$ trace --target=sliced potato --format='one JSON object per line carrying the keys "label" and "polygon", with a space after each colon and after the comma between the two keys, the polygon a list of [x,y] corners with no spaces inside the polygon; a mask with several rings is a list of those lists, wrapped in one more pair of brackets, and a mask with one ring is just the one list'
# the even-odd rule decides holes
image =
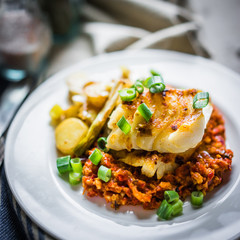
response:
{"label": "sliced potato", "polygon": [[64,116],[67,120],[67,118],[77,117],[77,116],[79,112],[79,110],[81,106],[77,105],[71,105],[68,109],[64,110]]}
{"label": "sliced potato", "polygon": [[75,148],[82,138],[86,135],[88,131],[88,127],[84,122],[79,119],[75,118],[68,118],[63,121],[56,127],[55,132],[56,146],[58,150],[65,154],[73,154]]}
{"label": "sliced potato", "polygon": [[70,98],[75,95],[81,95],[84,93],[82,92],[83,86],[89,81],[88,77],[83,73],[80,72],[72,74],[71,75],[67,77],[66,81],[69,89],[69,92]]}
{"label": "sliced potato", "polygon": [[91,105],[97,108],[102,108],[104,105],[109,95],[109,91],[107,91],[106,84],[107,83],[95,82],[90,82],[84,86],[83,91],[87,98],[87,102]]}

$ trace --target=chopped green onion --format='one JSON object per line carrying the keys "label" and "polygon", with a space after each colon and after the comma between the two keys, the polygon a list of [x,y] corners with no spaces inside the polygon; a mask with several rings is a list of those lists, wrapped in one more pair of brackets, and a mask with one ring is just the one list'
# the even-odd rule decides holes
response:
{"label": "chopped green onion", "polygon": [[172,210],[172,216],[175,216],[180,214],[181,212],[182,214],[183,208],[183,203],[179,198],[178,200],[174,202],[170,205],[172,205],[173,212]]}
{"label": "chopped green onion", "polygon": [[164,85],[164,82],[161,76],[154,76],[150,77],[143,81],[143,85],[148,88],[150,88],[153,84],[158,83],[163,83]]}
{"label": "chopped green onion", "polygon": [[195,109],[199,109],[203,108],[207,106],[209,101],[209,93],[207,92],[200,92],[196,94],[193,99],[193,108]]}
{"label": "chopped green onion", "polygon": [[111,169],[108,168],[102,165],[101,165],[99,169],[98,170],[98,178],[104,181],[104,182],[108,182],[110,180],[111,176]]}
{"label": "chopped green onion", "polygon": [[96,148],[95,149],[89,157],[89,158],[94,165],[98,165],[101,160],[103,156],[100,150]]}
{"label": "chopped green onion", "polygon": [[161,76],[162,75],[157,75],[150,77],[146,79],[143,83],[143,85],[148,88],[149,88],[150,92],[153,93],[158,93],[164,91],[165,87],[164,81],[163,80]]}
{"label": "chopped green onion", "polygon": [[107,138],[105,137],[100,137],[97,141],[98,148],[101,148],[99,149],[105,152],[109,151],[108,150],[106,146],[107,142]]}
{"label": "chopped green onion", "polygon": [[192,205],[197,206],[201,206],[203,203],[203,193],[200,191],[193,191],[191,194],[191,201]]}
{"label": "chopped green onion", "polygon": [[129,133],[131,129],[131,126],[128,122],[124,116],[122,116],[120,120],[117,122],[117,126],[122,130],[122,133],[123,131],[125,135]]}
{"label": "chopped green onion", "polygon": [[151,68],[150,73],[154,76],[158,76],[162,77],[161,74],[156,71],[152,69]]}
{"label": "chopped green onion", "polygon": [[119,94],[121,98],[122,101],[131,101],[135,99],[136,97],[136,92],[135,88],[129,88],[125,89],[119,90]]}
{"label": "chopped green onion", "polygon": [[69,182],[71,185],[75,185],[79,183],[80,183],[81,179],[81,174],[79,173],[74,172],[70,172],[69,175]]}
{"label": "chopped green onion", "polygon": [[171,204],[168,203],[167,200],[163,200],[158,210],[157,209],[157,214],[160,219],[166,220],[170,219],[173,211],[173,209],[171,205]]}
{"label": "chopped green onion", "polygon": [[149,109],[145,103],[141,103],[143,104],[139,105],[138,110],[143,117],[148,123],[151,118],[153,114],[151,110]]}
{"label": "chopped green onion", "polygon": [[57,168],[59,172],[60,173],[64,173],[72,170],[70,163],[70,158],[71,160],[70,154],[69,156],[65,156],[63,157],[57,158]]}
{"label": "chopped green onion", "polygon": [[144,87],[142,83],[142,81],[141,83],[138,79],[135,84],[133,86],[140,95],[144,90]]}
{"label": "chopped green onion", "polygon": [[73,158],[73,160],[72,158],[70,162],[72,167],[73,172],[78,173],[80,173],[81,175],[82,171],[82,166],[81,159],[79,158]]}
{"label": "chopped green onion", "polygon": [[165,191],[164,194],[164,198],[170,203],[171,203],[179,199],[179,196],[177,192],[175,191],[167,190],[169,191]]}
{"label": "chopped green onion", "polygon": [[154,85],[153,83],[149,89],[150,92],[152,93],[156,93],[163,92],[165,88],[165,84],[161,83],[155,83]]}

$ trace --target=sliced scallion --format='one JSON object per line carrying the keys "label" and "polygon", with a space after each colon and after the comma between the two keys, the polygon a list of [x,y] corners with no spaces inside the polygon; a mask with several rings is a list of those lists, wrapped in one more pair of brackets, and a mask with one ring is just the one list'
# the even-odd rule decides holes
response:
{"label": "sliced scallion", "polygon": [[101,148],[99,149],[105,152],[109,151],[108,150],[106,146],[107,142],[107,138],[105,137],[100,137],[97,141],[98,148]]}
{"label": "sliced scallion", "polygon": [[164,199],[161,204],[158,210],[157,209],[157,214],[160,219],[166,220],[170,219],[173,211],[173,209],[171,205],[171,204],[168,203],[167,200]]}
{"label": "sliced scallion", "polygon": [[168,190],[164,192],[164,198],[170,203],[179,199],[179,196],[177,192],[175,191]]}
{"label": "sliced scallion", "polygon": [[99,169],[98,170],[98,178],[104,181],[104,182],[108,182],[110,180],[111,176],[111,169],[108,168],[102,165],[101,165]]}
{"label": "sliced scallion", "polygon": [[162,75],[158,72],[152,69],[151,68],[150,73],[154,76],[160,76]]}
{"label": "sliced scallion", "polygon": [[140,94],[144,91],[144,87],[142,83],[142,81],[141,83],[138,79],[134,85],[133,85],[137,92]]}
{"label": "sliced scallion", "polygon": [[122,131],[125,135],[129,133],[131,129],[131,126],[128,122],[124,116],[120,117],[122,118],[117,122],[117,125]]}
{"label": "sliced scallion", "polygon": [[80,183],[81,179],[81,174],[79,173],[74,172],[70,172],[69,175],[69,182],[71,185],[75,185],[79,183]]}
{"label": "sliced scallion", "polygon": [[199,109],[203,108],[207,106],[209,101],[209,93],[207,92],[200,92],[196,94],[193,99],[193,108],[195,109]]}
{"label": "sliced scallion", "polygon": [[200,206],[203,204],[203,193],[200,191],[193,191],[191,194],[191,201],[192,205],[199,207]]}
{"label": "sliced scallion", "polygon": [[95,149],[89,157],[89,158],[94,165],[98,165],[101,160],[103,156],[100,150],[96,148]]}
{"label": "sliced scallion", "polygon": [[151,118],[153,114],[151,110],[149,109],[145,103],[141,103],[143,104],[139,105],[138,110],[143,117],[148,123]]}
{"label": "sliced scallion", "polygon": [[163,83],[164,85],[164,82],[161,76],[154,76],[150,77],[143,81],[143,85],[148,88],[149,88],[154,84],[159,83]]}
{"label": "sliced scallion", "polygon": [[149,89],[150,92],[153,93],[159,93],[164,91],[165,87],[166,86],[162,83],[155,83],[154,85],[153,83]]}
{"label": "sliced scallion", "polygon": [[135,99],[136,97],[136,92],[135,88],[128,88],[120,90],[119,89],[119,94],[121,98],[122,101],[131,101]]}
{"label": "sliced scallion", "polygon": [[72,158],[70,162],[72,167],[73,172],[82,174],[82,166],[81,159],[79,158],[73,158],[73,160]]}
{"label": "sliced scallion", "polygon": [[60,173],[64,173],[72,170],[70,163],[71,158],[70,155],[69,156],[65,156],[63,157],[57,158],[57,168],[59,172]]}
{"label": "sliced scallion", "polygon": [[154,75],[154,76],[147,78],[143,83],[144,86],[148,88],[149,88],[150,92],[153,93],[158,93],[164,91],[165,87],[165,85],[162,77],[160,76],[162,75]]}
{"label": "sliced scallion", "polygon": [[176,216],[180,214],[181,212],[182,214],[183,208],[183,202],[179,199],[177,200],[171,204],[172,206],[173,211],[172,212],[172,216]]}

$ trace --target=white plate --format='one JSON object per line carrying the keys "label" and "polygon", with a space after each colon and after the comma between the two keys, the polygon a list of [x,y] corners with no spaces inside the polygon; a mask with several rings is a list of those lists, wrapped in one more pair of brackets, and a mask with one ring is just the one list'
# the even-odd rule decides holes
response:
{"label": "white plate", "polygon": [[[240,97],[240,76],[222,66],[203,58],[169,51],[150,50],[142,51],[126,51],[99,56],[73,66],[55,75],[42,84],[27,100],[18,113],[11,127],[7,138],[5,156],[5,168],[9,184],[14,195],[18,202],[32,220],[53,236],[63,239],[140,239],[196,239],[205,237],[209,239],[227,239],[238,235],[240,231],[240,186],[239,182],[240,164],[239,151],[240,135],[239,109]],[[127,66],[135,73],[134,77],[145,75],[151,68],[161,71],[166,83],[189,88],[194,87],[209,91],[213,102],[220,108],[226,118],[226,123],[228,147],[234,151],[234,155],[231,175],[222,185],[206,197],[203,207],[197,210],[192,208],[187,200],[184,204],[183,215],[175,218],[170,221],[158,221],[154,211],[146,211],[139,207],[123,207],[118,211],[112,210],[103,200],[95,199],[88,199],[82,195],[81,187],[72,187],[63,179],[58,176],[55,164],[57,153],[55,149],[54,131],[49,122],[49,111],[54,104],[67,105],[67,88],[65,82],[66,77],[75,72],[84,72],[93,78],[104,80],[120,77],[120,67],[123,65]]]}

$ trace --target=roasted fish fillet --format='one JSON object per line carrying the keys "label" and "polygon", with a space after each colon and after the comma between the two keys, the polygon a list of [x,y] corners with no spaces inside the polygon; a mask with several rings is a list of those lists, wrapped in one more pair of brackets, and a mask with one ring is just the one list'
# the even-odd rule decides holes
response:
{"label": "roasted fish fillet", "polygon": [[167,153],[159,153],[155,151],[151,152],[144,151],[140,150],[133,150],[132,152],[124,151],[112,152],[112,153],[117,160],[125,163],[132,166],[137,167],[141,167],[141,170],[142,174],[148,177],[152,177],[156,174],[157,178],[160,179],[167,173],[171,173],[179,166],[178,163],[185,162],[192,154],[195,150],[196,149],[189,149],[187,152],[179,154]]}
{"label": "roasted fish fillet", "polygon": [[[187,151],[188,149],[195,148],[202,139],[208,120],[209,121],[212,111],[212,105],[209,103],[204,109],[193,109],[193,98],[199,91],[195,89],[176,89],[170,88],[161,93],[153,94],[147,89],[134,100],[130,102],[121,102],[112,114],[109,121],[108,126],[110,128],[111,132],[107,139],[107,147],[117,151],[125,149],[129,151],[133,149],[151,151],[156,151],[160,153],[182,153]],[[141,103],[145,103],[152,112],[153,114],[149,122],[144,119],[137,109]],[[131,126],[131,131],[126,135],[118,128],[117,123],[123,115],[125,117]]]}

